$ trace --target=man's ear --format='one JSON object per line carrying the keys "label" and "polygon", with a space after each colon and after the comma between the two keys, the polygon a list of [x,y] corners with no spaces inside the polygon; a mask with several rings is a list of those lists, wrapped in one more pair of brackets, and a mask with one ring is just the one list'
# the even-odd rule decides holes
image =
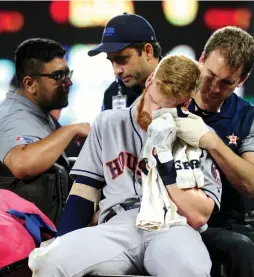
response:
{"label": "man's ear", "polygon": [[33,80],[30,76],[25,76],[23,80],[23,84],[26,91],[32,94],[35,94],[36,90],[36,86],[34,78]]}
{"label": "man's ear", "polygon": [[205,54],[205,52],[203,51],[199,59],[199,62],[203,64],[205,60],[205,56],[204,58]]}
{"label": "man's ear", "polygon": [[154,79],[154,72],[152,72],[147,79],[145,83],[145,88],[147,89],[151,84]]}
{"label": "man's ear", "polygon": [[143,51],[144,51],[147,58],[147,60],[151,60],[154,56],[153,49],[152,45],[150,43],[146,43],[144,46]]}
{"label": "man's ear", "polygon": [[237,86],[237,87],[241,87],[248,78],[250,74],[249,72],[248,74],[247,74],[241,78]]}

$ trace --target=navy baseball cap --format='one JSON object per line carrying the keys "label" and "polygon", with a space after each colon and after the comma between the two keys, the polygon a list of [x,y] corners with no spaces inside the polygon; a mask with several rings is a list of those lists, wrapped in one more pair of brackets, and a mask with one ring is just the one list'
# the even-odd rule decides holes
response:
{"label": "navy baseball cap", "polygon": [[155,42],[157,41],[153,27],[150,24],[146,19],[136,14],[132,14],[124,13],[113,18],[108,22],[104,29],[101,42],[99,45],[87,52],[89,56],[94,56],[102,52],[116,52],[122,50],[130,45],[135,42]]}

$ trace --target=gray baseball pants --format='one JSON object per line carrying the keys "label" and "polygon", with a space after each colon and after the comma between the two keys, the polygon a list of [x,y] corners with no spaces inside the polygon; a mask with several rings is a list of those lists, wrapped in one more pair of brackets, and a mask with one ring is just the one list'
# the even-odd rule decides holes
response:
{"label": "gray baseball pants", "polygon": [[207,250],[202,241],[200,234],[189,226],[175,226],[163,231],[151,232],[145,231],[135,227],[136,217],[139,209],[124,211],[112,218],[107,222],[94,227],[85,228],[74,231],[56,239],[47,247],[35,249],[29,256],[29,266],[33,272],[33,277],[79,277],[90,274],[135,275],[147,273],[154,276],[165,277],[203,277],[210,276],[211,264],[210,258]]}

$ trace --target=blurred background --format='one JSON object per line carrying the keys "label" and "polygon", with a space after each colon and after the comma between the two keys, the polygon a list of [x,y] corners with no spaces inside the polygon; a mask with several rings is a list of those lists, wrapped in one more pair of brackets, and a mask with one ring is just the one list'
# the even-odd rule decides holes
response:
{"label": "blurred background", "polygon": [[[87,121],[92,123],[101,109],[104,91],[114,79],[111,63],[106,59],[104,53],[94,57],[87,56],[88,50],[100,42],[104,25],[113,17],[124,12],[135,13],[145,17],[154,27],[158,39],[161,44],[163,55],[170,53],[181,53],[198,60],[206,41],[214,30],[223,26],[232,25],[240,27],[253,35],[254,28],[253,23],[254,1],[206,1],[184,0],[150,1],[102,0],[75,0],[73,1],[26,1],[0,1],[0,102],[4,99],[7,92],[10,88],[15,88],[15,72],[13,60],[16,46],[24,40],[33,37],[45,37],[53,39],[61,43],[67,50],[67,58],[70,69],[74,69],[73,80],[68,107],[62,110],[60,120],[62,125],[76,121]],[[252,89],[254,85],[254,75],[252,75],[241,89],[236,93],[254,104],[254,93]]]}

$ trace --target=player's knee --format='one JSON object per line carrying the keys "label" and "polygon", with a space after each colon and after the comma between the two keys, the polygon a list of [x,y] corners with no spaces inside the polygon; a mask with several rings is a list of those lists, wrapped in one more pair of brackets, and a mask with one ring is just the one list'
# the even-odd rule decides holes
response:
{"label": "player's knee", "polygon": [[185,256],[184,258],[184,253],[182,253],[182,256],[177,256],[177,257],[172,263],[172,260],[168,259],[168,263],[167,264],[163,264],[159,261],[158,260],[156,264],[154,260],[153,263],[156,268],[155,272],[158,277],[163,277],[168,276],[172,273],[172,276],[183,277],[181,276],[196,277],[206,277],[210,276],[210,273],[212,264],[208,254],[207,253],[207,257],[202,257],[201,259],[197,259],[197,258],[193,252],[193,256]]}
{"label": "player's knee", "polygon": [[55,277],[66,276],[64,273],[64,269],[65,265],[63,260],[62,262],[59,257],[54,254],[50,253],[50,251],[46,251],[46,248],[42,247],[43,248],[37,248],[32,251],[29,256],[29,261],[28,263],[29,267],[33,273],[33,276],[40,277],[45,277],[43,276],[51,277]]}
{"label": "player's knee", "polygon": [[198,277],[206,277],[210,276],[211,267],[211,263],[210,260],[206,262],[200,262],[194,261],[196,262],[189,261],[183,264],[182,263],[181,273],[183,273],[178,276]]}
{"label": "player's knee", "polygon": [[55,265],[49,260],[48,260],[46,256],[42,257],[41,256],[37,257],[35,252],[34,254],[33,252],[38,249],[36,249],[30,254],[29,261],[29,267],[31,270],[33,274],[33,276],[40,277],[45,276],[54,277],[52,276],[57,277],[57,276],[55,273],[56,269],[52,268],[52,266],[53,264],[56,268],[56,263]]}
{"label": "player's knee", "polygon": [[211,267],[211,263],[209,262],[205,263],[199,262],[185,261],[184,263],[179,261],[179,263],[174,263],[174,265],[171,265],[167,267],[163,267],[157,268],[156,272],[158,277],[163,277],[168,276],[174,272],[175,276],[180,277],[184,276],[193,277],[206,277],[210,276]]}
{"label": "player's knee", "polygon": [[126,260],[125,261],[121,261],[111,260],[113,261],[108,261],[94,265],[94,266],[89,267],[85,273],[85,274],[98,275],[136,275],[137,273],[136,267],[133,266],[130,262]]}

